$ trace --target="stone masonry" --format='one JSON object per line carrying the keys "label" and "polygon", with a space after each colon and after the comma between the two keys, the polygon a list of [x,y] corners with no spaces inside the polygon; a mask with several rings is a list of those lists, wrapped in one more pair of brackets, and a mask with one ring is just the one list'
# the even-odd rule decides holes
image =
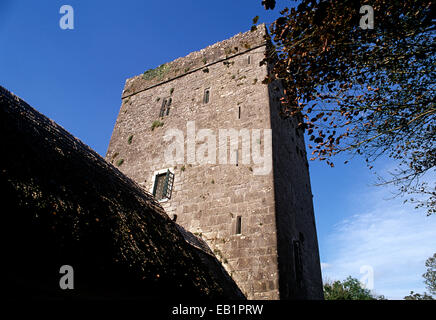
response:
{"label": "stone masonry", "polygon": [[[294,121],[279,118],[279,99],[283,91],[279,83],[263,84],[269,65],[260,65],[270,44],[265,40],[266,27],[260,24],[256,30],[240,34],[127,80],[122,96],[122,104],[107,152],[106,159],[148,191],[153,192],[156,174],[169,170],[175,175],[170,198],[159,201],[168,215],[188,230],[204,239],[245,294],[250,299],[322,299],[322,285],[311,189],[303,135],[296,127]],[[241,146],[247,138],[241,139],[236,155],[227,140],[228,158],[237,157],[237,162],[220,163],[218,149],[215,163],[201,164],[192,161],[211,141],[198,138],[201,129],[208,129],[216,135],[216,148],[224,146],[219,137],[219,129],[248,129],[251,152],[258,147],[272,162],[272,169],[264,174],[255,174],[263,164],[244,161]],[[165,137],[172,128],[183,132],[183,157],[177,161],[166,161],[165,153],[174,145],[174,139],[166,141]],[[190,129],[193,133],[193,123],[197,134],[195,151],[186,143]],[[268,140],[264,129],[272,129],[272,155],[264,151]],[[161,114],[162,102],[170,99],[171,105]],[[252,134],[257,128],[262,134],[257,138]]]}

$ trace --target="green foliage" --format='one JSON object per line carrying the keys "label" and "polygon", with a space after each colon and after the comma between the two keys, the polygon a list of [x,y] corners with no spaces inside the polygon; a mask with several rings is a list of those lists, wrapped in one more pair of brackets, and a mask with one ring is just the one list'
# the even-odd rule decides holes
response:
{"label": "green foliage", "polygon": [[204,65],[208,64],[207,63],[207,59],[204,57],[202,60]]}
{"label": "green foliage", "polygon": [[371,293],[371,291],[362,287],[361,283],[356,279],[349,276],[343,281],[337,281],[325,283],[323,287],[324,292],[324,296],[326,300],[385,300],[384,296],[377,296]]}
{"label": "green foliage", "polygon": [[117,166],[121,166],[124,162],[124,159],[121,159],[117,161],[116,164]]}
{"label": "green foliage", "polygon": [[436,253],[434,253],[433,256],[427,259],[425,265],[427,267],[427,271],[423,274],[424,280],[425,278],[425,283],[428,289],[432,295],[436,295]]}
{"label": "green foliage", "polygon": [[405,300],[435,300],[431,295],[436,296],[436,253],[434,253],[433,256],[428,258],[425,263],[426,268],[427,268],[426,272],[422,275],[425,280],[424,282],[426,286],[430,293],[430,294],[424,292],[423,294],[415,293],[412,290],[409,295],[404,297]]}
{"label": "green foliage", "polygon": [[208,69],[207,67],[202,70],[204,73],[209,73],[209,67]]}
{"label": "green foliage", "polygon": [[416,293],[415,294],[413,290],[412,292],[411,290],[410,295],[404,297],[404,300],[434,300],[431,296],[426,293],[422,294]]}
{"label": "green foliage", "polygon": [[[310,140],[309,148],[313,149],[311,160],[321,160],[333,167],[332,157],[340,153],[363,156],[370,169],[377,159],[388,157],[398,161],[397,169],[388,173],[388,178],[381,178],[379,184],[391,184],[398,188],[398,195],[415,194],[420,196],[409,199],[420,207],[428,207],[428,214],[436,213],[436,196],[434,182],[425,182],[424,174],[433,172],[436,165],[436,90],[434,76],[436,70],[434,9],[430,0],[391,1],[385,0],[362,1],[358,0],[301,0],[296,8],[286,8],[281,11],[278,19],[271,25],[269,35],[275,49],[261,64],[271,64],[272,69],[267,78],[267,83],[280,79],[284,86],[280,112],[283,117],[293,117],[298,120],[299,127],[306,130]],[[374,29],[361,29],[359,9],[365,2],[374,8]],[[262,4],[268,9],[274,8],[275,0],[263,0]]]}
{"label": "green foliage", "polygon": [[172,95],[174,91],[174,88],[171,88],[170,91],[170,95]]}
{"label": "green foliage", "polygon": [[127,141],[129,145],[132,143],[133,135],[130,135]]}
{"label": "green foliage", "polygon": [[164,124],[164,123],[158,120],[155,120],[152,124],[151,129],[153,130],[158,127],[162,127]]}
{"label": "green foliage", "polygon": [[185,171],[186,167],[185,169],[185,165],[182,165],[181,170],[182,172]]}
{"label": "green foliage", "polygon": [[162,80],[164,76],[169,70],[169,66],[167,64],[163,64],[158,67],[154,69],[150,69],[144,72],[143,77],[143,79],[148,80],[154,79],[161,80]]}

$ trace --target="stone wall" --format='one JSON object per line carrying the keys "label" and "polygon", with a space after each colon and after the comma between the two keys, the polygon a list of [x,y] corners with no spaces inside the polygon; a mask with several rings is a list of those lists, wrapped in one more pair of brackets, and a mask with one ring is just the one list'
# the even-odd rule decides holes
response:
{"label": "stone wall", "polygon": [[[121,107],[107,152],[106,158],[148,191],[153,191],[154,175],[161,170],[169,170],[175,174],[171,199],[162,201],[162,205],[170,216],[177,217],[177,222],[206,241],[247,297],[253,299],[268,299],[308,297],[319,297],[319,294],[302,295],[301,291],[293,291],[294,284],[287,273],[292,272],[293,261],[285,248],[301,227],[305,236],[305,252],[310,255],[318,256],[315,229],[307,225],[307,220],[313,223],[313,213],[309,178],[304,154],[288,156],[297,144],[304,153],[304,140],[286,141],[284,151],[280,146],[279,140],[291,138],[281,129],[274,134],[275,129],[281,126],[272,109],[277,106],[271,95],[271,85],[261,84],[268,71],[266,65],[258,65],[264,59],[267,43],[264,38],[267,29],[262,24],[253,32],[244,33],[178,59],[142,76],[135,77],[126,81]],[[244,163],[241,149],[242,139],[239,144],[238,163],[220,165],[217,151],[215,163],[206,164],[190,163],[194,152],[188,146],[188,126],[192,125],[195,121],[195,130],[208,129],[217,136],[215,142],[218,149],[223,146],[219,139],[219,129],[247,129],[251,135],[254,129],[273,129],[273,142],[274,156],[269,155],[275,162],[271,171],[263,175],[254,175],[260,166],[252,162]],[[184,150],[183,158],[176,162],[166,160],[165,154],[174,144],[174,140],[165,141],[165,135],[175,129],[182,131]],[[259,147],[263,151],[266,139],[263,135],[258,139],[250,137],[251,149]],[[171,98],[172,102],[168,115],[160,116],[162,101]],[[309,265],[317,261],[304,258],[308,267],[306,276],[311,277],[316,265],[311,270]],[[242,229],[240,234],[236,233],[237,217],[241,217]],[[296,210],[289,210],[287,199],[292,197]],[[204,103],[205,89],[210,89],[210,102]],[[206,144],[200,139],[196,144],[197,150]],[[302,219],[296,219],[296,215],[301,215]]]}
{"label": "stone wall", "polygon": [[[316,229],[308,164],[303,131],[297,128],[297,121],[293,119],[285,119],[280,116],[280,99],[283,89],[279,80],[269,84],[269,91],[271,110],[271,120],[273,136],[273,150],[275,201],[277,232],[280,278],[280,298],[285,299],[323,299],[322,281]],[[296,270],[296,255],[300,255],[300,271]],[[299,252],[295,252],[295,241],[300,248]]]}

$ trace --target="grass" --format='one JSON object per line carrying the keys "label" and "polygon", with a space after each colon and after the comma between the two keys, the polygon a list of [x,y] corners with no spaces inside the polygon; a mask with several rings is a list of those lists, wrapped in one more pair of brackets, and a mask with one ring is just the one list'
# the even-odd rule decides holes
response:
{"label": "grass", "polygon": [[150,69],[144,72],[142,77],[146,80],[150,80],[156,78],[159,80],[162,80],[164,75],[169,71],[169,67],[167,64],[163,64],[158,67],[154,69]]}

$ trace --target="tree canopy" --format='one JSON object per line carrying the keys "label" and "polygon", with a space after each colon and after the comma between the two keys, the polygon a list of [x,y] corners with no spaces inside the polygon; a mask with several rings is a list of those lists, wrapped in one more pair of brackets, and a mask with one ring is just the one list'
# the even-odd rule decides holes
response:
{"label": "tree canopy", "polygon": [[374,294],[368,289],[364,288],[358,280],[350,276],[343,281],[326,282],[323,286],[325,300],[385,300],[384,296],[378,296]]}
{"label": "tree canopy", "polygon": [[[271,71],[265,82],[281,79],[285,89],[280,111],[283,117],[298,116],[300,128],[306,130],[312,151],[312,160],[321,160],[333,167],[333,156],[345,152],[363,156],[371,170],[375,161],[383,156],[397,160],[398,166],[388,177],[381,178],[380,184],[395,184],[400,194],[419,194],[409,199],[426,208],[429,215],[436,212],[436,190],[434,182],[425,182],[426,174],[434,174],[436,162],[435,51],[435,27],[432,18],[434,6],[430,0],[413,0],[408,1],[390,0],[301,0],[295,8],[284,8],[275,22],[271,24],[269,37],[275,48],[263,62],[272,65]],[[262,0],[266,9],[275,9],[275,0]],[[371,10],[361,12],[362,5],[369,5],[373,12],[373,25],[369,25]]]}
{"label": "tree canopy", "polygon": [[434,300],[432,296],[436,296],[436,253],[434,253],[432,257],[430,257],[426,260],[425,265],[427,269],[425,273],[422,275],[425,280],[426,287],[429,291],[429,293],[424,292],[423,294],[416,293],[412,290],[409,295],[403,298],[406,300]]}

